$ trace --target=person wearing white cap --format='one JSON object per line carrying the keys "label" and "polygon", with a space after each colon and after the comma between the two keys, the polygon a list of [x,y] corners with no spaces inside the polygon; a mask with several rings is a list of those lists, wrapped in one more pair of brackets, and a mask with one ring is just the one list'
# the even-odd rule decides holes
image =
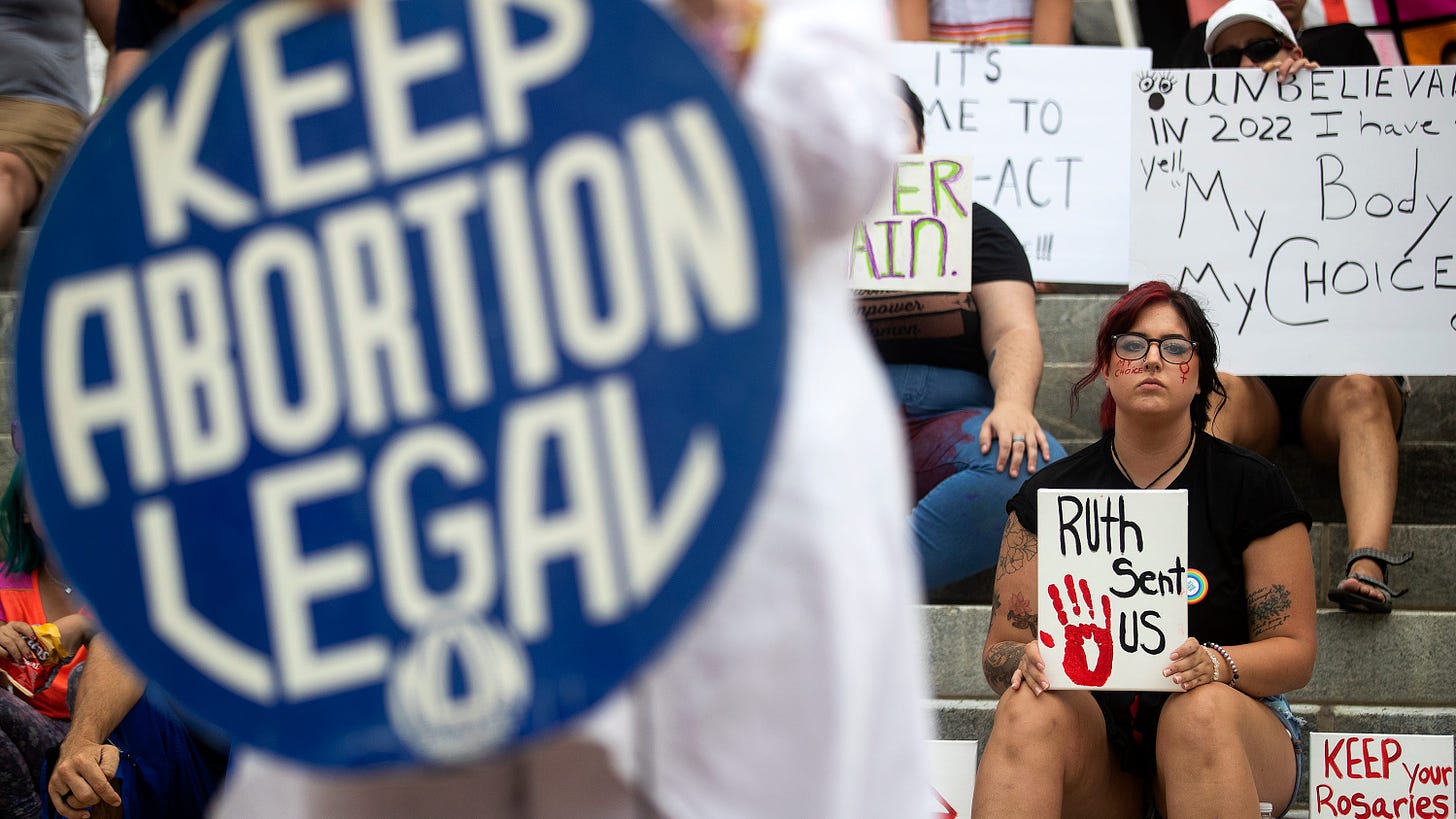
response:
{"label": "person wearing white cap", "polygon": [[[1237,376],[1220,373],[1228,394],[1215,410],[1208,429],[1212,435],[1270,458],[1279,444],[1301,445],[1317,464],[1337,467],[1348,532],[1347,574],[1329,590],[1326,597],[1346,611],[1383,614],[1391,612],[1394,598],[1404,593],[1390,586],[1389,567],[1410,561],[1412,553],[1391,554],[1389,545],[1397,491],[1398,443],[1409,387],[1404,378],[1383,375],[1331,374],[1320,376]],[[1270,0],[1231,0],[1210,16],[1204,41],[1205,60],[1214,68],[1260,66],[1266,71],[1277,71],[1282,82],[1304,67],[1318,68],[1293,41],[1294,32],[1281,8]]]}
{"label": "person wearing white cap", "polygon": [[1277,71],[1282,83],[1303,67],[1318,68],[1318,63],[1306,59],[1290,23],[1272,0],[1232,0],[1216,10],[1207,22],[1204,50],[1209,67],[1220,68],[1259,67],[1267,71]]}
{"label": "person wearing white cap", "polygon": [[[1293,42],[1302,48],[1306,57],[1324,66],[1379,66],[1379,60],[1363,29],[1349,22],[1304,28],[1304,11],[1308,0],[1277,0],[1276,6],[1294,38]],[[1208,67],[1208,57],[1205,49],[1212,20],[1194,25],[1179,45],[1169,64],[1154,67],[1195,68]]]}

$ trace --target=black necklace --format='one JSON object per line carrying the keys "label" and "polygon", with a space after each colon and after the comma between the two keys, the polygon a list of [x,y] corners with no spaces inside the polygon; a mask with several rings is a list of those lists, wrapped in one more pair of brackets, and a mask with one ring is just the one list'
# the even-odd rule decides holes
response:
{"label": "black necklace", "polygon": [[[1153,486],[1166,476],[1184,460],[1192,449],[1196,438],[1196,430],[1191,429],[1190,439],[1186,448],[1174,462],[1147,484],[1137,488],[1145,490]],[[1136,487],[1137,483],[1131,476],[1129,471],[1121,461],[1116,449],[1114,436],[1110,446],[1112,457],[1115,464],[1126,478]]]}

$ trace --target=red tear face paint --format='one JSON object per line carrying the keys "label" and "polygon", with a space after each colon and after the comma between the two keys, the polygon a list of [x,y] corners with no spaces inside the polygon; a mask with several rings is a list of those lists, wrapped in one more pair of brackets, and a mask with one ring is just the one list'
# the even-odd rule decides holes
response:
{"label": "red tear face paint", "polygon": [[1180,379],[1180,383],[1186,383],[1188,374],[1190,370],[1190,364],[1186,362],[1179,365],[1179,369],[1181,374]]}

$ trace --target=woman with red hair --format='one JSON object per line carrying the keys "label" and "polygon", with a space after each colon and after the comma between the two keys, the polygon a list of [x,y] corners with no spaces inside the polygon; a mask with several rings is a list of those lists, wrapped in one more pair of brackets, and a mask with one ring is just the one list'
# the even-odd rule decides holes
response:
{"label": "woman with red hair", "polygon": [[[1040,470],[1009,503],[983,665],[988,681],[1002,695],[975,785],[975,816],[1144,816],[1152,805],[1164,816],[1257,815],[1260,801],[1285,811],[1300,789],[1304,760],[1300,729],[1282,693],[1305,686],[1312,674],[1316,643],[1312,562],[1308,536],[1310,520],[1278,468],[1261,457],[1208,435],[1211,402],[1224,393],[1217,372],[1217,339],[1199,303],[1163,282],[1149,282],[1132,289],[1111,308],[1096,338],[1096,360],[1075,391],[1101,379],[1108,390],[1101,409],[1102,440]],[[1188,494],[1188,568],[1206,577],[1205,594],[1188,610],[1188,640],[1171,648],[1163,674],[1181,688],[1180,694],[1051,689],[1038,642],[1037,601],[1037,490],[1042,489],[1185,489]]]}

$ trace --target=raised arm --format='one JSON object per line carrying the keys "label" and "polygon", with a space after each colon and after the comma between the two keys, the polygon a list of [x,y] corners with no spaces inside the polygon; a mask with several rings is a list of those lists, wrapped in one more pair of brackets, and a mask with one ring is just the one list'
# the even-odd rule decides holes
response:
{"label": "raised arm", "polygon": [[114,47],[114,37],[117,12],[117,0],[83,0],[84,11],[89,22],[103,44],[109,51]]}
{"label": "raised arm", "polygon": [[1033,8],[1032,43],[1043,45],[1068,45],[1072,43],[1073,0],[1035,0]]}
{"label": "raised arm", "polygon": [[[1312,561],[1308,533],[1303,524],[1293,524],[1250,544],[1245,553],[1245,575],[1250,643],[1224,647],[1239,669],[1237,688],[1253,696],[1270,696],[1295,690],[1307,684],[1312,676],[1316,652],[1315,594]],[[1219,658],[1221,678],[1227,680],[1233,675],[1225,662]]]}
{"label": "raised arm", "polygon": [[990,686],[999,694],[1010,688],[1018,688],[1024,679],[1037,695],[1046,689],[1047,680],[1037,641],[1036,579],[1037,575],[1037,536],[1023,527],[1013,513],[1008,519],[1003,535],[996,574],[990,623],[983,653],[983,671]]}
{"label": "raised arm", "polygon": [[893,5],[896,29],[895,39],[909,41],[924,41],[930,39],[929,20],[929,0],[894,0]]}
{"label": "raised arm", "polygon": [[[997,471],[1009,467],[1011,476],[1018,477],[1024,458],[1027,471],[1036,472],[1038,453],[1044,463],[1052,458],[1048,441],[1033,413],[1043,365],[1043,352],[1035,310],[1034,289],[1024,281],[1000,280],[975,285],[972,293],[981,322],[982,344],[989,365],[989,379],[995,392],[994,409],[982,425],[980,435],[981,452],[989,452],[993,439],[999,442]],[[1025,438],[1025,446],[1018,446],[1017,437]]]}

